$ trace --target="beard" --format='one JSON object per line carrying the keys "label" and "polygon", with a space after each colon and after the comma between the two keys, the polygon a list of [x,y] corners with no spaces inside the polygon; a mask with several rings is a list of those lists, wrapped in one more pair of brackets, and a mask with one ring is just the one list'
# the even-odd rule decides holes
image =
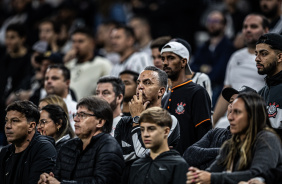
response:
{"label": "beard", "polygon": [[262,70],[258,70],[258,74],[262,75],[266,74],[270,76],[271,76],[275,73],[277,66],[277,60],[274,61],[267,66],[268,67],[263,67],[263,68]]}
{"label": "beard", "polygon": [[274,6],[273,8],[266,11],[263,11],[263,13],[266,17],[271,18],[275,17],[277,13],[279,7],[277,6],[278,7]]}
{"label": "beard", "polygon": [[222,30],[218,29],[219,30],[210,31],[208,32],[210,37],[217,37],[222,34]]}
{"label": "beard", "polygon": [[115,109],[116,109],[118,104],[116,102],[116,97],[110,104],[110,106],[113,112]]}

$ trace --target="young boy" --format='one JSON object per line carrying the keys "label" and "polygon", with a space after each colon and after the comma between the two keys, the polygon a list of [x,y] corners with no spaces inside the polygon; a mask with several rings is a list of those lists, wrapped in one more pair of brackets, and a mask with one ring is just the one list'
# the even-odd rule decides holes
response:
{"label": "young boy", "polygon": [[166,110],[159,107],[152,107],[142,112],[139,120],[142,139],[144,144],[147,149],[150,149],[150,153],[144,158],[140,158],[139,160],[135,161],[131,167],[130,174],[130,184],[156,183],[167,184],[165,183],[176,184],[184,184],[186,181],[185,175],[188,168],[187,164],[177,151],[169,149],[167,140],[170,130],[172,123],[171,115]]}

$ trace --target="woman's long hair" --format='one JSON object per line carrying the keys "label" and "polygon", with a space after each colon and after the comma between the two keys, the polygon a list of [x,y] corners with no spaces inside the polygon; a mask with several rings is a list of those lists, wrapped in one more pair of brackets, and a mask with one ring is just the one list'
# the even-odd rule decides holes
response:
{"label": "woman's long hair", "polygon": [[267,126],[271,124],[270,123],[266,109],[265,102],[258,94],[251,92],[245,92],[247,93],[242,93],[238,95],[237,99],[242,99],[244,102],[245,108],[247,112],[248,116],[248,126],[245,132],[245,136],[244,140],[240,141],[240,134],[234,134],[231,139],[227,141],[223,146],[228,146],[229,152],[224,162],[227,169],[231,168],[234,161],[236,155],[239,154],[239,159],[238,170],[243,170],[247,169],[250,164],[252,160],[252,147],[256,139],[258,133],[263,130],[268,130],[273,131]]}
{"label": "woman's long hair", "polygon": [[72,138],[72,136],[70,130],[71,128],[68,127],[68,116],[65,112],[61,106],[54,104],[49,104],[51,105],[44,106],[42,109],[42,111],[44,111],[48,112],[49,116],[49,118],[55,123],[53,124],[61,125],[61,127],[56,131],[55,138],[54,136],[55,141],[59,140],[60,138],[68,134],[70,135],[70,138]]}
{"label": "woman's long hair", "polygon": [[[66,124],[67,130],[67,134],[69,134],[71,138],[75,137],[75,134],[70,124],[68,113],[68,110],[66,104],[63,99],[63,98],[60,97],[56,95],[48,95],[48,96],[40,100],[40,102],[46,102],[48,105],[53,104],[59,105],[64,111],[67,116],[66,119],[67,117],[67,126]],[[63,135],[65,135],[64,133]],[[61,138],[60,136],[59,138]]]}

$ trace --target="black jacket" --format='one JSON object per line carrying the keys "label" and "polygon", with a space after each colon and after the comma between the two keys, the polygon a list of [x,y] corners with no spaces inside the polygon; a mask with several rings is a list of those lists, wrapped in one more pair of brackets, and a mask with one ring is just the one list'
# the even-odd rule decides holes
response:
{"label": "black jacket", "polygon": [[259,92],[259,93],[264,99],[266,103],[268,114],[269,119],[271,123],[271,127],[275,130],[282,140],[282,97],[281,93],[282,89],[282,71],[271,77],[266,76],[268,77],[265,78],[266,84]]}
{"label": "black jacket", "polygon": [[153,160],[149,155],[144,158],[141,158],[133,163],[131,167],[130,174],[130,184],[186,184],[186,174],[188,170],[188,166],[184,159],[180,156],[178,152],[174,150],[170,150],[162,153]]}
{"label": "black jacket", "polygon": [[[19,168],[17,173],[14,173],[16,177],[16,183],[23,184],[37,184],[41,174],[45,172],[47,173],[51,172],[54,167],[57,154],[54,144],[51,139],[45,136],[41,136],[37,131],[31,141],[28,147],[24,150],[22,158],[23,158],[21,163],[17,163]],[[11,169],[16,169],[9,167],[11,166],[6,164],[13,155],[15,151],[15,148],[13,144],[3,147],[0,153],[0,184],[6,184],[5,180],[7,172]]]}
{"label": "black jacket", "polygon": [[122,151],[120,147],[114,138],[108,134],[104,133],[100,133],[99,135],[93,136],[89,144],[83,151],[83,142],[78,138],[72,139],[64,144],[59,152],[58,157],[54,171],[55,178],[64,183],[74,183],[109,184],[115,183],[116,184],[120,183],[121,179],[122,172],[124,165],[124,161],[122,155]]}

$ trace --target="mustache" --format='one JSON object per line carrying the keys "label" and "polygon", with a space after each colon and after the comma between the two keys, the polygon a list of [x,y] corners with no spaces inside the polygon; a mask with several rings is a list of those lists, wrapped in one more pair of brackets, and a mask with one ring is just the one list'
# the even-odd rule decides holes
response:
{"label": "mustache", "polygon": [[169,67],[164,66],[163,69],[164,70],[171,70],[171,68]]}

